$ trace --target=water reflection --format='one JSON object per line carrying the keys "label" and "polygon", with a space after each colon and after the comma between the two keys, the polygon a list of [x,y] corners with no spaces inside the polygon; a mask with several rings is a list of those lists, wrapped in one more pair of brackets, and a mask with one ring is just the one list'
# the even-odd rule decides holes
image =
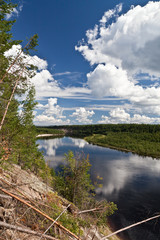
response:
{"label": "water reflection", "polygon": [[77,139],[65,137],[64,138],[60,138],[48,139],[38,140],[37,142],[39,145],[39,149],[44,152],[45,159],[49,166],[53,168],[55,168],[59,166],[60,164],[64,163],[64,154],[68,152],[70,150],[74,152],[77,150],[75,149],[80,149],[81,152],[85,146],[89,144],[84,140],[82,139]]}
{"label": "water reflection", "polygon": [[[89,144],[85,140],[65,137],[60,139],[60,138],[44,140],[38,140],[39,148],[44,151],[44,155],[47,162],[49,163],[50,167],[56,168],[64,162],[64,153],[66,153],[70,150],[74,152],[84,152],[86,155],[89,154],[90,161],[92,165],[91,177],[94,181],[97,175],[103,177],[103,182],[102,180],[103,188],[96,188],[97,198],[102,199],[106,198],[106,199],[117,203],[119,211],[110,219],[115,223],[114,228],[117,229],[152,216],[159,212],[160,193],[159,189],[160,183],[160,160],[153,159],[149,157],[142,157],[132,154],[104,148]],[[156,240],[160,239],[160,230],[159,225],[156,221],[152,221],[145,224],[141,225],[122,234],[123,239],[136,240]]]}
{"label": "water reflection", "polygon": [[125,187],[126,184],[133,183],[133,182],[138,180],[142,185],[144,181],[148,181],[144,178],[145,176],[149,179],[154,177],[154,179],[160,177],[160,161],[154,160],[152,158],[148,157],[142,157],[135,155],[131,155],[127,154],[127,160],[125,156],[117,160],[118,159],[110,159],[112,160],[106,162],[98,163],[96,169],[99,169],[99,173],[104,176],[103,177],[103,188],[101,189],[97,189],[97,193],[100,194],[100,193],[104,195],[115,194]]}
{"label": "water reflection", "polygon": [[43,151],[45,152],[45,156],[49,157],[50,156],[55,156],[56,154],[56,149],[59,147],[63,145],[62,140],[62,138],[57,138],[53,139],[39,140],[37,141],[39,145],[38,148]]}

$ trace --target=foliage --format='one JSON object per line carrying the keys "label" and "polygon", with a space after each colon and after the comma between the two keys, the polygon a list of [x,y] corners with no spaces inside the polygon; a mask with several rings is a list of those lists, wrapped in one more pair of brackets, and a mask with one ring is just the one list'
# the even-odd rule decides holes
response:
{"label": "foliage", "polygon": [[64,135],[64,132],[62,130],[54,129],[47,127],[43,127],[37,126],[36,128],[37,134],[51,134],[60,135]]}
{"label": "foliage", "polygon": [[94,134],[101,134],[105,135],[109,132],[122,133],[132,133],[143,134],[148,133],[152,134],[159,133],[160,131],[160,125],[141,124],[93,124],[91,125],[74,125],[56,126],[51,126],[48,128],[55,129],[65,129],[68,131],[69,135],[78,137],[85,137],[90,136]]}
{"label": "foliage", "polygon": [[[35,98],[35,91],[34,87],[30,83],[29,78],[34,75],[36,67],[32,65],[26,64],[23,58],[26,56],[23,54],[17,59],[16,63],[13,57],[8,58],[3,54],[8,50],[14,45],[21,43],[21,41],[12,40],[12,35],[11,30],[15,20],[11,21],[6,19],[6,14],[11,13],[17,5],[13,4],[8,0],[0,0],[0,4],[1,8],[0,13],[0,48],[0,123],[4,115],[6,107],[9,102],[15,86],[15,82],[19,79],[18,85],[9,106],[2,129],[0,131],[0,152],[1,164],[5,161],[9,163],[10,162],[19,163],[21,166],[32,169],[34,172],[38,173],[39,169],[41,170],[46,168],[44,160],[40,152],[37,147],[36,142],[36,132],[35,128],[33,124],[33,111],[36,105]],[[38,36],[35,34],[31,39],[25,49],[21,50],[26,54],[29,54],[29,52],[34,50],[38,40]],[[21,96],[23,94],[28,95],[24,101],[20,102],[17,97]],[[8,71],[9,67],[13,63],[15,63],[11,71]],[[21,114],[19,114],[19,110],[20,104],[22,105]],[[24,73],[21,77],[21,72],[24,67]]]}
{"label": "foliage", "polygon": [[67,129],[68,135],[72,136],[85,138],[89,142],[106,147],[114,148],[120,150],[126,151],[130,151],[141,155],[154,157],[159,159],[160,155],[160,144],[159,146],[160,138],[160,125],[140,124],[98,124],[94,125],[85,125],[55,126],[49,127],[52,129],[62,129],[60,128]]}
{"label": "foliage", "polygon": [[89,160],[88,155],[86,159],[84,154],[74,156],[73,152],[69,151],[65,156],[66,165],[64,165],[57,176],[54,171],[54,187],[57,191],[57,192],[68,200],[73,203],[80,209],[90,209],[97,208],[101,211],[95,212],[91,211],[89,217],[86,218],[85,224],[90,223],[95,224],[95,220],[97,225],[106,224],[106,217],[111,215],[117,210],[117,206],[114,203],[105,201],[99,202],[95,200],[94,186],[91,182],[89,171],[91,166]]}
{"label": "foliage", "polygon": [[97,203],[96,202],[96,207],[98,207],[102,209],[102,211],[98,211],[94,213],[94,216],[97,220],[97,225],[100,226],[105,225],[106,223],[106,218],[112,215],[112,213],[113,215],[115,211],[118,210],[117,206],[116,204],[112,202],[108,202],[105,200],[102,201]]}
{"label": "foliage", "polygon": [[159,146],[160,138],[160,134],[159,132],[153,133],[137,133],[123,132],[119,133],[113,132],[109,132],[105,135],[97,134],[95,134],[92,136],[84,138],[89,142],[106,147],[115,148],[119,150],[126,151],[130,151],[139,154],[139,155],[150,156],[157,158],[160,157],[160,144]]}
{"label": "foliage", "polygon": [[94,186],[91,183],[89,171],[91,164],[90,166],[88,155],[86,159],[84,155],[82,155],[74,156],[73,152],[69,151],[67,155],[66,153],[65,156],[66,165],[63,166],[56,179],[56,183],[55,185],[56,189],[59,193],[77,206],[81,208],[89,201],[94,190]]}

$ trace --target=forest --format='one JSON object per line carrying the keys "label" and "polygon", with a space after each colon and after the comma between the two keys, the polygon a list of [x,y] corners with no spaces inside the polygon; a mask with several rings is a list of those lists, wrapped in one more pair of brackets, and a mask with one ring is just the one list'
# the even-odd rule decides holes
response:
{"label": "forest", "polygon": [[[87,141],[94,144],[106,147],[113,148],[124,151],[129,151],[144,156],[150,156],[156,158],[160,158],[160,125],[140,124],[99,124],[95,125],[81,125],[59,126],[51,126],[43,128],[43,130],[48,132],[54,129],[56,130],[67,129],[67,135],[74,137],[78,137],[83,138]],[[42,129],[39,126],[38,129]]]}
{"label": "forest", "polygon": [[[55,173],[53,169],[50,169],[46,163],[42,153],[38,148],[37,142],[37,135],[48,131],[42,128],[36,129],[33,123],[34,115],[34,111],[37,104],[35,97],[35,88],[30,79],[37,73],[38,69],[36,65],[31,64],[26,60],[33,54],[38,43],[38,35],[36,34],[29,38],[26,43],[20,40],[13,40],[12,31],[15,20],[6,19],[6,15],[12,13],[17,6],[9,0],[1,0],[0,3],[0,174],[4,175],[9,177],[8,171],[13,176],[12,170],[16,168],[20,170],[24,170],[31,175],[33,174],[46,184],[46,188],[54,189],[51,194],[44,196],[45,200],[40,208],[39,202],[35,202],[32,196],[25,198],[24,194],[19,193],[18,201],[27,204],[21,197],[30,202],[30,206],[34,209],[38,206],[49,219],[60,217],[63,205],[62,203],[68,200],[74,209],[82,210],[93,207],[101,210],[94,214],[90,211],[89,218],[83,219],[73,215],[71,211],[63,215],[57,224],[60,226],[72,235],[76,236],[76,239],[81,239],[74,234],[83,235],[82,227],[87,227],[96,222],[96,225],[106,225],[106,216],[113,214],[117,207],[114,203],[105,201],[99,203],[94,199],[95,188],[90,178],[89,170],[91,166],[88,157],[84,156],[77,159],[72,152],[66,153],[65,159],[67,165],[64,165],[60,173]],[[18,46],[19,50],[16,56],[7,56],[7,52],[14,46]],[[9,194],[2,197],[12,196],[17,199],[13,193],[9,192],[5,182],[4,186],[0,188],[2,193]],[[43,233],[45,230],[44,219],[38,218],[38,227]],[[56,134],[64,134],[63,131],[56,129],[49,129],[49,132]],[[6,234],[6,228],[8,223],[1,221],[0,223],[6,227],[0,233]],[[58,234],[52,231],[50,233],[49,239],[53,239]],[[30,220],[36,217],[34,213],[28,214],[27,215]],[[31,227],[25,218],[23,227]],[[19,208],[24,211],[24,216],[26,213],[25,206]],[[14,203],[17,212],[19,211],[18,204]],[[14,222],[11,227],[17,229]],[[13,186],[13,183],[6,182],[7,184]],[[46,207],[52,210],[46,212]],[[1,187],[3,180],[1,176]],[[42,239],[41,233],[38,233]],[[41,197],[41,202],[44,200]],[[59,239],[62,238],[58,235]],[[69,239],[67,236],[65,239]],[[37,211],[42,213],[40,210]]]}

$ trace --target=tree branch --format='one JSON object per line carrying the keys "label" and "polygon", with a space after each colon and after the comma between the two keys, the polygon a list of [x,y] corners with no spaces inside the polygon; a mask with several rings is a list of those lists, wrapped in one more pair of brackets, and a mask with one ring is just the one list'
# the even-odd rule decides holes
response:
{"label": "tree branch", "polygon": [[[30,230],[26,228],[23,228],[18,226],[12,225],[2,221],[0,221],[0,226],[6,228],[12,229],[22,232],[29,234],[40,236],[41,236],[41,233],[39,233],[35,231]],[[47,235],[43,235],[43,237],[51,240],[59,240],[51,236]]]}
{"label": "tree branch", "polygon": [[78,240],[81,240],[81,238],[80,238],[73,233],[69,230],[59,223],[57,222],[49,216],[33,206],[24,200],[11,193],[4,189],[0,187],[0,190],[10,196],[16,199],[26,205],[30,207],[37,212],[49,220],[53,222],[55,221],[55,225],[61,229],[67,234],[73,237]]}
{"label": "tree branch", "polygon": [[146,219],[142,221],[136,223],[128,226],[119,230],[117,230],[117,231],[102,238],[101,240],[106,240],[110,237],[124,231],[131,228],[141,224],[149,221],[160,217],[160,215],[156,215],[156,216]]}

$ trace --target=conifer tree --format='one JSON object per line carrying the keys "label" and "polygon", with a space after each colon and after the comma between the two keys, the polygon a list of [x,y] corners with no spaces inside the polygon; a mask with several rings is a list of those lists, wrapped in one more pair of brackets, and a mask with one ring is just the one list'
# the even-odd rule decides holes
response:
{"label": "conifer tree", "polygon": [[[11,29],[15,21],[10,21],[6,20],[6,14],[11,13],[11,11],[17,6],[9,1],[6,1],[0,0],[0,78],[1,80],[3,76],[6,72],[9,66],[9,59],[7,59],[4,55],[4,53],[8,50],[14,45],[18,44],[22,41],[13,41],[12,38]],[[17,112],[18,108],[18,103],[14,98],[11,104],[10,103],[10,107],[8,110],[8,114],[5,123],[5,128],[0,133],[0,145],[1,149],[0,153],[2,150],[2,146],[6,144],[6,140],[7,142],[8,147],[9,147],[11,139],[13,138],[13,134],[17,128],[18,122]],[[13,81],[14,76],[7,74],[2,83],[0,80],[0,120],[2,119],[7,102],[11,94]]]}
{"label": "conifer tree", "polygon": [[37,147],[36,140],[36,134],[37,136],[35,125],[34,127],[33,120],[34,116],[33,112],[35,107],[37,103],[35,101],[35,89],[33,85],[28,86],[28,93],[25,100],[21,102],[23,106],[22,108],[22,112],[20,118],[20,124],[21,122],[20,130],[21,132],[18,146],[17,147],[17,151],[18,163],[24,167],[32,169],[35,173],[38,173],[38,169],[44,168],[44,162],[42,156]]}
{"label": "conifer tree", "polygon": [[[38,35],[34,35],[20,53],[25,53],[20,55],[16,58],[16,62],[12,57],[9,58],[5,57],[5,52],[11,48],[14,45],[21,43],[21,41],[13,41],[11,31],[12,27],[16,20],[11,21],[6,19],[6,14],[11,13],[17,5],[13,4],[8,0],[0,0],[0,125],[5,114],[3,126],[0,130],[0,158],[7,159],[3,157],[6,155],[5,151],[9,149],[8,160],[16,163],[20,163],[22,166],[32,168],[36,173],[40,163],[44,168],[44,161],[41,154],[38,150],[36,143],[36,135],[35,128],[33,124],[33,111],[36,104],[34,99],[35,95],[35,90],[33,86],[31,86],[28,79],[32,76],[35,71],[33,71],[37,68],[32,65],[27,64],[23,60],[25,54],[29,54],[29,51],[34,49],[37,44]],[[27,99],[22,102],[23,105],[22,114],[20,117],[19,112],[20,103],[17,99],[17,96],[20,96],[28,91]],[[22,75],[23,68],[26,72]],[[7,108],[7,114],[5,116],[6,107]],[[8,71],[8,70],[13,65],[12,69]],[[15,88],[17,81],[18,87]],[[7,107],[8,103],[9,103],[8,109]],[[12,94],[13,96],[11,100]]]}
{"label": "conifer tree", "polygon": [[93,198],[92,194],[94,190],[94,186],[92,185],[89,172],[91,165],[89,161],[89,157],[87,155],[87,159],[83,154],[78,155],[75,157],[72,151],[69,151],[67,155],[66,153],[65,156],[66,165],[64,165],[62,169],[59,173],[58,177],[56,177],[56,183],[55,187],[56,189],[59,193],[70,201],[77,205],[79,208],[83,208],[86,203],[87,201],[87,203]]}

